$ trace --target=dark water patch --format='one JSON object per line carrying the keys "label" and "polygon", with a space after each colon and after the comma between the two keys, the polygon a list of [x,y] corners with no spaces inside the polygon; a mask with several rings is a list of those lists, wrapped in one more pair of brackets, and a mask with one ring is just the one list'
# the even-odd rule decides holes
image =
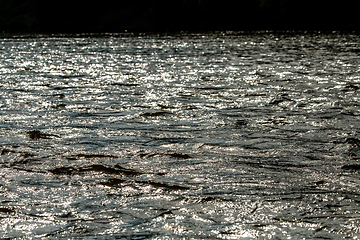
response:
{"label": "dark water patch", "polygon": [[71,146],[75,145],[86,146],[88,145],[89,146],[102,147],[106,145],[106,143],[102,142],[98,141],[100,142],[92,141],[93,142],[89,141],[80,141],[73,140],[69,141],[63,144],[66,145]]}
{"label": "dark water patch", "polygon": [[205,197],[200,199],[199,202],[209,202],[217,200],[217,198],[215,197],[208,196],[210,197]]}
{"label": "dark water patch", "polygon": [[144,174],[136,170],[124,168],[118,164],[111,166],[96,164],[87,166],[79,167],[71,167],[73,166],[67,167],[61,167],[50,170],[48,171],[50,172],[57,175],[70,175],[88,172],[98,172],[110,174],[122,174],[128,176],[135,176]]}
{"label": "dark water patch", "polygon": [[104,185],[109,187],[113,187],[125,182],[127,180],[116,178],[111,178],[105,181],[103,181],[99,184]]}
{"label": "dark water patch", "polygon": [[285,95],[282,95],[274,99],[272,99],[269,103],[269,105],[278,105],[284,102],[293,102],[293,101],[289,96]]}
{"label": "dark water patch", "polygon": [[2,155],[10,153],[16,153],[16,151],[11,149],[5,148],[4,147],[1,151],[1,154],[0,155]]}
{"label": "dark water patch", "polygon": [[245,113],[237,112],[237,110],[242,110],[242,108],[232,108],[230,109],[226,109],[225,111],[221,111],[221,115],[226,116],[224,117],[235,118],[243,118],[247,116],[243,114]]}
{"label": "dark water patch", "polygon": [[4,207],[0,207],[0,213],[11,214],[11,213],[15,213],[15,210],[13,210],[9,208]]}
{"label": "dark water patch", "polygon": [[63,214],[56,216],[59,218],[73,218],[74,216],[75,215],[71,212],[66,212],[68,213],[63,213]]}
{"label": "dark water patch", "polygon": [[30,92],[29,89],[11,89],[11,91],[18,92]]}
{"label": "dark water patch", "polygon": [[339,208],[344,207],[344,205],[336,204],[326,204],[324,207],[331,209],[334,208]]}
{"label": "dark water patch", "polygon": [[248,125],[248,121],[243,119],[238,119],[240,120],[236,120],[235,124],[235,128],[242,128]]}
{"label": "dark water patch", "polygon": [[86,77],[86,75],[59,75],[59,77],[65,79],[80,78]]}
{"label": "dark water patch", "polygon": [[157,106],[161,108],[162,109],[176,109],[177,107],[170,105],[157,104]]}
{"label": "dark water patch", "polygon": [[155,117],[163,116],[167,115],[171,115],[172,113],[164,111],[155,111],[153,112],[147,112],[140,114],[140,116],[145,117],[150,117],[148,118]]}
{"label": "dark water patch", "polygon": [[307,105],[307,103],[298,103],[296,106],[300,108],[305,108]]}
{"label": "dark water patch", "polygon": [[151,239],[159,235],[160,234],[154,231],[148,231],[144,233],[140,233],[124,234],[118,234],[117,233],[116,238],[121,239],[131,239],[138,240],[147,239]]}
{"label": "dark water patch", "polygon": [[173,211],[169,210],[165,211],[157,215],[155,218],[159,217],[163,217],[167,215],[174,215]]}
{"label": "dark water patch", "polygon": [[321,185],[328,183],[324,180],[320,180],[314,183],[314,184],[318,186]]}
{"label": "dark water patch", "polygon": [[140,85],[141,84],[131,83],[111,83],[110,85],[114,86],[125,87],[135,87]]}
{"label": "dark water patch", "polygon": [[359,171],[360,169],[360,164],[352,164],[350,165],[345,165],[340,168],[344,170],[348,170]]}
{"label": "dark water patch", "polygon": [[349,110],[345,111],[341,111],[341,114],[347,116],[359,116],[359,114],[357,112]]}
{"label": "dark water patch", "polygon": [[58,167],[60,168],[56,168],[49,171],[50,172],[57,175],[61,175],[63,174],[67,175],[71,175],[75,173],[76,173],[77,169],[73,167]]}
{"label": "dark water patch", "polygon": [[33,131],[28,131],[27,134],[30,139],[35,140],[46,139],[50,139],[54,137],[59,138],[61,137],[57,135],[44,133],[38,130],[31,130]]}
{"label": "dark water patch", "polygon": [[113,166],[115,167],[110,167],[102,165],[92,165],[90,166],[79,169],[79,172],[86,172],[90,171],[101,172],[112,174],[123,174],[129,176],[133,176],[143,174],[133,169],[127,169],[122,167],[118,165]]}
{"label": "dark water patch", "polygon": [[[173,201],[177,202],[181,202],[183,204],[205,204],[224,203],[230,203],[234,202],[234,199],[230,198],[227,198],[224,194],[217,192],[219,193],[205,194],[205,195],[200,197],[198,196],[194,196],[182,197],[174,199]],[[206,196],[206,195],[210,195],[211,196]]]}
{"label": "dark water patch", "polygon": [[320,156],[312,155],[307,155],[303,156],[307,158],[308,159],[309,159],[313,161],[317,161],[321,160],[321,157]]}
{"label": "dark water patch", "polygon": [[86,159],[105,158],[109,158],[114,159],[112,158],[117,158],[118,156],[106,154],[85,154],[81,153],[83,154],[79,154],[68,156],[66,156],[66,159],[71,160]]}
{"label": "dark water patch", "polygon": [[181,153],[167,153],[163,155],[168,156],[174,158],[183,159],[187,159],[192,158],[190,155]]}
{"label": "dark water patch", "polygon": [[71,86],[56,86],[49,88],[52,90],[61,90],[65,91],[73,89],[77,89],[77,87]]}
{"label": "dark water patch", "polygon": [[222,197],[206,196],[208,197],[203,197],[198,199],[197,202],[200,203],[209,203],[217,201],[218,202],[233,202],[233,199],[225,198],[226,197]]}
{"label": "dark water patch", "polygon": [[152,186],[156,188],[164,188],[164,189],[177,191],[178,190],[189,190],[190,188],[185,186],[175,185],[164,183],[157,182],[151,181],[135,181],[138,183],[147,184]]}
{"label": "dark water patch", "polygon": [[196,88],[201,91],[218,91],[223,89],[223,87],[219,87],[207,86],[203,86]]}
{"label": "dark water patch", "polygon": [[186,159],[193,158],[190,155],[182,153],[141,153],[140,152],[139,157],[144,158],[162,157],[168,157],[182,159]]}
{"label": "dark water patch", "polygon": [[360,53],[360,48],[350,48],[352,49],[347,49],[347,51],[354,53]]}
{"label": "dark water patch", "polygon": [[331,113],[320,113],[319,116],[320,119],[332,119],[337,118],[339,117],[339,113],[337,112],[333,112]]}
{"label": "dark water patch", "polygon": [[40,162],[43,157],[39,156],[36,155],[36,154],[18,149],[14,148],[17,150],[7,148],[3,148],[1,151],[0,156],[1,156],[2,164],[7,167],[12,167],[16,166],[29,164],[31,163]]}
{"label": "dark water patch", "polygon": [[63,104],[59,104],[52,106],[52,108],[57,109],[65,109],[67,105],[62,103]]}
{"label": "dark water patch", "polygon": [[264,93],[260,93],[254,92],[256,93],[247,93],[246,92],[245,97],[264,97],[268,96]]}
{"label": "dark water patch", "polygon": [[43,75],[43,77],[48,78],[62,79],[66,79],[81,78],[86,77],[86,75],[58,75],[47,74]]}
{"label": "dark water patch", "polygon": [[349,137],[351,138],[347,138],[345,141],[345,143],[346,143],[357,146],[358,147],[360,147],[360,140],[357,138]]}
{"label": "dark water patch", "polygon": [[341,91],[346,92],[352,91],[356,91],[360,89],[360,86],[356,84],[350,83],[348,84],[344,87],[343,88]]}
{"label": "dark water patch", "polygon": [[[189,139],[185,138],[174,138],[166,137],[164,138],[154,137],[150,140],[148,141],[143,145],[152,146],[160,146],[166,144],[181,143],[185,143],[189,141]],[[187,132],[190,130],[183,130],[179,132]],[[192,130],[193,132],[198,131],[196,130]]]}

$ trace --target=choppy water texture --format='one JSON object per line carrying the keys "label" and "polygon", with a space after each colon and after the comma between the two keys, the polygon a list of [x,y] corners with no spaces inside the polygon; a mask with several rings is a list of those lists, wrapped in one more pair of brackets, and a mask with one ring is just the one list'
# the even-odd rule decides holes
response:
{"label": "choppy water texture", "polygon": [[271,237],[281,239],[351,238],[360,237],[360,197],[359,193],[360,149],[360,41],[358,35],[344,34],[267,34],[208,33],[210,34],[73,36],[23,36],[1,39],[0,71],[1,75],[0,96],[0,167],[0,238],[28,238],[169,239],[266,239]]}

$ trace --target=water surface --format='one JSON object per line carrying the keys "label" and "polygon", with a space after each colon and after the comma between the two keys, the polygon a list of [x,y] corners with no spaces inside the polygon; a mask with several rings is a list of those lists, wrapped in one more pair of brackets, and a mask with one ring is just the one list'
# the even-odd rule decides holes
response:
{"label": "water surface", "polygon": [[10,38],[1,38],[0,53],[0,238],[39,238],[78,239],[82,238],[117,239],[267,239],[273,237],[279,239],[331,239],[360,237],[360,197],[359,192],[360,120],[360,41],[357,35],[335,33],[331,34],[209,33],[162,35],[149,34],[131,35],[17,36]]}

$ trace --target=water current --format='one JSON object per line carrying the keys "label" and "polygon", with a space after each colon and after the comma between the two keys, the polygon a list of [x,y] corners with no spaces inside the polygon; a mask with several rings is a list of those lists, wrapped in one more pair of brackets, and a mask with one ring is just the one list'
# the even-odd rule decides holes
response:
{"label": "water current", "polygon": [[283,33],[232,33],[177,34],[37,35],[0,37],[0,239],[81,239],[85,238],[112,239],[332,239],[360,237],[360,38],[357,34]]}

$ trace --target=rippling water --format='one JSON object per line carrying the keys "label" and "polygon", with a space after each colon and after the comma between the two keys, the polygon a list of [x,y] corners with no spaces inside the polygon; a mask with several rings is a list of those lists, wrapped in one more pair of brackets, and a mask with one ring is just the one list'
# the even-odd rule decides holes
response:
{"label": "rippling water", "polygon": [[0,238],[45,238],[194,239],[278,238],[284,239],[360,237],[360,161],[360,41],[358,35],[344,34],[267,34],[207,33],[209,34],[69,36],[21,36],[1,39],[0,73],[1,78],[0,93]]}

